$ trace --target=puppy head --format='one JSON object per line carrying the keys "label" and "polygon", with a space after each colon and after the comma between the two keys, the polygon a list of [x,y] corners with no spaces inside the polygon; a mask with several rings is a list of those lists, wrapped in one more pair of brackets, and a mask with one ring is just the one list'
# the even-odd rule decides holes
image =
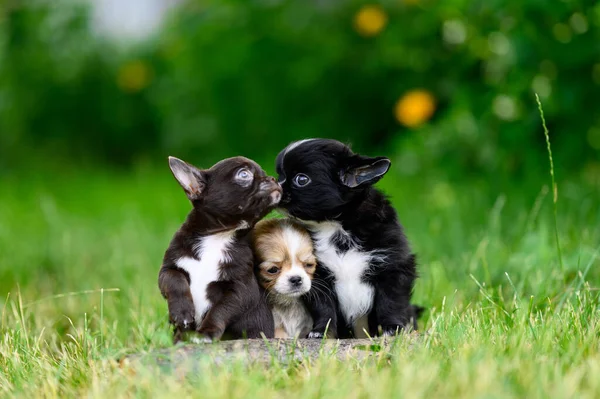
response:
{"label": "puppy head", "polygon": [[253,232],[253,242],[258,265],[257,270],[259,282],[268,292],[278,294],[277,297],[297,297],[310,291],[312,278],[316,268],[316,259],[313,253],[312,241],[306,230],[299,224],[290,220],[272,219],[259,222]]}
{"label": "puppy head", "polygon": [[381,179],[388,170],[391,164],[390,160],[384,157],[368,157],[353,153],[349,147],[335,140],[323,139],[310,139],[292,143],[279,153],[276,160],[278,179],[283,189],[283,197],[279,205],[283,208],[292,216],[302,219],[320,221],[330,219],[341,213],[369,187]]}
{"label": "puppy head", "polygon": [[206,170],[199,169],[192,165],[173,157],[169,157],[169,165],[173,174],[196,209],[201,209],[203,213],[216,216],[221,223],[237,223],[241,221],[253,224],[262,217],[273,207],[278,204],[281,197],[281,188],[274,178],[267,175],[255,161],[242,157],[236,157],[223,160]]}

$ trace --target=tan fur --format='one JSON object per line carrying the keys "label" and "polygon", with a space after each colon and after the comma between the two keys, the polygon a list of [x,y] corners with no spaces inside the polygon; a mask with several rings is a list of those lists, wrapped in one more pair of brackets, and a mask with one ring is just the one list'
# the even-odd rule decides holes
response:
{"label": "tan fur", "polygon": [[280,326],[275,329],[275,338],[279,338],[283,339],[290,338],[283,327]]}
{"label": "tan fur", "polygon": [[[299,223],[288,219],[274,219],[258,222],[253,232],[253,242],[257,263],[256,272],[259,282],[267,292],[267,298],[274,316],[275,338],[305,338],[311,330],[313,325],[312,317],[304,305],[299,295],[290,295],[284,292],[282,288],[290,275],[306,275],[302,278],[309,280],[305,283],[309,287],[316,269],[316,259],[313,252],[312,240],[309,234]],[[276,268],[276,272],[268,272],[274,268]],[[278,278],[282,279],[278,285]],[[302,272],[298,273],[299,267]]]}
{"label": "tan fur", "polygon": [[[291,258],[295,256],[297,261],[305,265],[305,269],[310,278],[312,279],[316,266],[316,259],[313,253],[313,247],[311,237],[304,228],[297,222],[287,219],[271,219],[261,221],[255,226],[253,234],[253,242],[259,265],[259,269],[258,274],[261,285],[268,291],[272,288],[281,272],[291,269],[292,263]],[[295,254],[289,254],[290,250],[287,246],[283,236],[283,230],[285,226],[292,228],[302,236],[302,244]],[[279,267],[279,272],[275,274],[268,273],[267,270],[274,266]]]}

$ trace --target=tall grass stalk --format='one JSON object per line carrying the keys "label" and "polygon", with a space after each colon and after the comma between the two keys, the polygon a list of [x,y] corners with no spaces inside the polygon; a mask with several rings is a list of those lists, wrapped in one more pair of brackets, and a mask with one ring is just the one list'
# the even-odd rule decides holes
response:
{"label": "tall grass stalk", "polygon": [[559,235],[558,231],[557,210],[557,204],[558,196],[557,185],[555,180],[555,176],[553,160],[550,140],[542,106],[541,102],[537,93],[535,93],[536,100],[541,118],[545,137],[546,141],[548,154],[549,158],[550,168],[550,172],[553,194],[553,203],[554,225],[556,244],[558,259],[562,272],[565,272],[564,265],[560,243]]}

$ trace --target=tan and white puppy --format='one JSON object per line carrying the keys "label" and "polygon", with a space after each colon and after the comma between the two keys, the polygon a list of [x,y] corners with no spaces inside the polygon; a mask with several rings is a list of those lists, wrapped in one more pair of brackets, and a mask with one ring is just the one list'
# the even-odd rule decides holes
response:
{"label": "tan and white puppy", "polygon": [[305,338],[313,327],[313,320],[301,297],[310,291],[317,262],[313,252],[313,245],[309,233],[298,223],[289,219],[271,219],[259,222],[255,227],[253,233],[253,244],[256,260],[256,272],[259,283],[264,287],[267,293],[267,298],[274,317],[276,338]]}

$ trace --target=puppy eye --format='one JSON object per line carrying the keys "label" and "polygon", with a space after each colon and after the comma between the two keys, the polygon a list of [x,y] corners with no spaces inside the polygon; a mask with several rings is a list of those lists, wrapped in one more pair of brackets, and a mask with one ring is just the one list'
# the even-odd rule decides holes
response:
{"label": "puppy eye", "polygon": [[267,272],[270,274],[275,274],[280,270],[276,267],[274,266],[267,269]]}
{"label": "puppy eye", "polygon": [[236,179],[243,181],[250,181],[253,179],[253,175],[251,171],[246,168],[243,168],[239,169],[236,175]]}
{"label": "puppy eye", "polygon": [[307,175],[300,173],[296,175],[293,180],[294,184],[298,187],[303,187],[307,185],[311,182],[311,180]]}
{"label": "puppy eye", "polygon": [[312,263],[306,263],[305,262],[304,267],[308,269],[316,267],[316,264]]}

